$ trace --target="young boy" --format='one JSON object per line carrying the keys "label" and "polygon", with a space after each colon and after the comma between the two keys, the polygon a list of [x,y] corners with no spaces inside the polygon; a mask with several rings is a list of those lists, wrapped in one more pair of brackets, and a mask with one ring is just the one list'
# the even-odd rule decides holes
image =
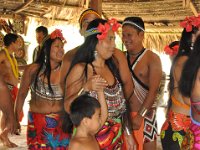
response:
{"label": "young boy", "polygon": [[102,92],[98,92],[98,100],[86,94],[80,96],[73,101],[70,108],[70,117],[73,123],[76,128],[77,129],[75,134],[72,138],[69,145],[69,150],[100,150],[98,143],[95,138],[95,135],[105,122],[107,118],[108,114],[108,110],[106,101],[104,95],[103,90]]}

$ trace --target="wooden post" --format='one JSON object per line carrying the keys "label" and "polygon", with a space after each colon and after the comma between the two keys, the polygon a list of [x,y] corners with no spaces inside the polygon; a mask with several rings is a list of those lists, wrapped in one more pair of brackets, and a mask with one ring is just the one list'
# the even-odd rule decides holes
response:
{"label": "wooden post", "polygon": [[94,9],[96,11],[101,15],[102,15],[102,0],[91,0],[90,3],[90,8]]}

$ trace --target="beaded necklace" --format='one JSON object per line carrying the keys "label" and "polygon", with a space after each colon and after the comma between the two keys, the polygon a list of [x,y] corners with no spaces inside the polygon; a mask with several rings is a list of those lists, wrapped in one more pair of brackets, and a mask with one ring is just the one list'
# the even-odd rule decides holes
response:
{"label": "beaded necklace", "polygon": [[9,61],[11,65],[12,69],[13,72],[15,77],[18,79],[19,75],[18,66],[17,61],[14,56],[13,59],[11,57],[7,49],[5,47],[4,50]]}

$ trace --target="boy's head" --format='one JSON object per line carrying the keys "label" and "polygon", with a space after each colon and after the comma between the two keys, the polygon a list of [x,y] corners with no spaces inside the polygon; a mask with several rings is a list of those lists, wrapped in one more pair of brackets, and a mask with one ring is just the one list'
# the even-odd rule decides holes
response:
{"label": "boy's head", "polygon": [[72,103],[70,107],[70,117],[73,124],[77,127],[83,124],[90,126],[90,123],[92,123],[91,126],[92,128],[96,126],[99,126],[94,130],[98,130],[100,125],[100,106],[101,108],[100,104],[97,99],[90,96],[86,94],[85,94],[76,98]]}

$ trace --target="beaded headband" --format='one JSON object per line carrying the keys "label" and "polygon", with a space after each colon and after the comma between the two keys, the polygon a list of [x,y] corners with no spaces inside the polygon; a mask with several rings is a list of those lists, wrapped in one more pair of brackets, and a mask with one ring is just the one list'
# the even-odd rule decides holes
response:
{"label": "beaded headband", "polygon": [[91,9],[92,10],[87,10],[84,12],[83,13],[80,17],[79,20],[79,24],[81,24],[83,17],[88,14],[94,14],[100,18],[102,17],[98,14],[98,13]]}
{"label": "beaded headband", "polygon": [[144,28],[143,28],[135,23],[130,21],[124,21],[122,24],[123,27],[125,24],[129,24],[135,26],[144,32],[145,31]]}
{"label": "beaded headband", "polygon": [[100,33],[97,28],[92,28],[90,29],[85,32],[85,37],[84,35],[85,38],[91,35],[97,34]]}
{"label": "beaded headband", "polygon": [[117,20],[113,18],[109,20],[103,25],[102,23],[99,24],[97,28],[92,28],[88,30],[86,30],[85,34],[85,38],[91,35],[97,34],[100,33],[102,34],[97,35],[97,37],[100,41],[101,40],[105,39],[109,30],[112,29],[113,32],[117,32],[117,31],[120,26],[120,25],[117,21]]}

